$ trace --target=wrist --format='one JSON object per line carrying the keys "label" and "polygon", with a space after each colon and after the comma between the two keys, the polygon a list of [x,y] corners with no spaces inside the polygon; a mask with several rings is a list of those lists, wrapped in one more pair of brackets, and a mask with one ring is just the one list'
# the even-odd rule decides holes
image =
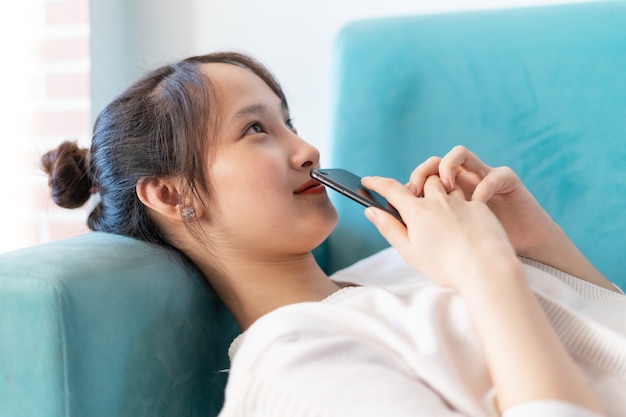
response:
{"label": "wrist", "polygon": [[465,270],[465,279],[459,281],[457,289],[462,296],[470,301],[475,298],[483,298],[486,296],[498,297],[498,292],[517,287],[521,284],[526,285],[522,263],[512,250],[501,253],[495,253],[479,258],[474,258],[472,266]]}
{"label": "wrist", "polygon": [[554,227],[539,240],[538,244],[523,251],[518,251],[519,255],[545,264],[581,279],[615,292],[615,287],[585,256],[576,246],[555,222]]}

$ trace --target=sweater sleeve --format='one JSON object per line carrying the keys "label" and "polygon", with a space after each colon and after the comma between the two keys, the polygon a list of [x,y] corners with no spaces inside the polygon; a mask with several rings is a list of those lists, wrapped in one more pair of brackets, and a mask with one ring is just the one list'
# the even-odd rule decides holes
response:
{"label": "sweater sleeve", "polygon": [[601,417],[601,416],[588,410],[579,407],[568,403],[558,401],[544,400],[540,401],[538,400],[519,404],[509,408],[503,413],[502,417],[581,417]]}

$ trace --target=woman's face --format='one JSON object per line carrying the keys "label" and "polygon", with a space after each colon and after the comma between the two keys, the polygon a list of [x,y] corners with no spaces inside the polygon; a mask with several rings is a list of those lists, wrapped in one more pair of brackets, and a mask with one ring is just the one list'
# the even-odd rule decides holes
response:
{"label": "woman's face", "polygon": [[277,256],[308,252],[322,242],[334,228],[338,217],[323,187],[310,179],[310,170],[319,167],[319,151],[300,138],[291,124],[289,112],[282,105],[278,96],[254,73],[234,65],[212,62],[203,66],[215,88],[218,112],[217,133],[212,148],[214,152],[209,160],[208,175],[212,190],[206,215],[202,217],[217,247],[234,249],[238,255],[244,252],[249,256],[267,259]]}

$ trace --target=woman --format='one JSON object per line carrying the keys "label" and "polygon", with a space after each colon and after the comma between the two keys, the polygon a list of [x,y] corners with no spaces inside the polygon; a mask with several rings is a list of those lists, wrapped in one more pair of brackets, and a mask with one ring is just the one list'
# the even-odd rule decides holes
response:
{"label": "woman", "polygon": [[[525,269],[517,255],[530,257],[581,277],[562,277],[582,282],[616,303],[625,304],[612,285],[591,266],[537,204],[510,169],[490,169],[464,148],[456,148],[443,159],[433,157],[415,169],[407,186],[385,178],[364,178],[364,185],[384,195],[398,209],[407,226],[378,210],[366,209],[366,215],[412,267],[431,277],[435,282],[417,277],[401,290],[381,288],[383,276],[375,286],[343,284],[331,279],[319,268],[311,253],[333,230],[338,218],[323,186],[309,178],[310,170],[319,167],[319,152],[296,134],[282,89],[266,69],[254,60],[241,54],[221,53],[191,58],[153,71],[131,86],[104,109],[96,122],[90,152],[67,142],[42,158],[57,203],[68,208],[82,205],[95,190],[101,197],[88,222],[91,229],[121,234],[176,248],[198,267],[232,313],[244,333],[231,346],[232,366],[222,416],[247,415],[333,416],[338,415],[542,415],[595,416],[624,406],[610,392],[599,400],[585,379],[589,373],[570,357],[524,279]],[[423,347],[430,344],[442,347],[433,356]],[[602,381],[618,386],[612,373]]]}

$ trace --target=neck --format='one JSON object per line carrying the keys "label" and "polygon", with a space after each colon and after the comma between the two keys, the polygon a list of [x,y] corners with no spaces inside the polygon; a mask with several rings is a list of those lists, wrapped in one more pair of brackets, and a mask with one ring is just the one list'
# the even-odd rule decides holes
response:
{"label": "neck", "polygon": [[312,254],[308,253],[277,260],[259,260],[247,262],[239,260],[232,262],[222,262],[218,273],[213,265],[199,263],[199,266],[215,290],[231,312],[242,331],[247,329],[260,317],[280,307],[295,303],[321,301],[339,289],[338,285],[331,281],[318,265]]}

